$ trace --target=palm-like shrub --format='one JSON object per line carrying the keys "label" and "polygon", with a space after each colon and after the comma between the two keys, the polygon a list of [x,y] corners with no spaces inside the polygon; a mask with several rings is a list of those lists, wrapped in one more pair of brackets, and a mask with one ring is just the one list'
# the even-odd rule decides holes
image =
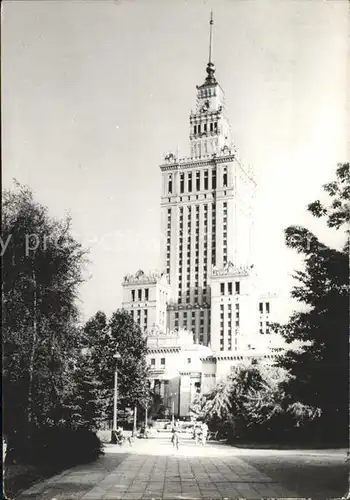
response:
{"label": "palm-like shrub", "polygon": [[319,410],[299,403],[292,403],[285,393],[284,388],[289,376],[287,372],[282,368],[275,366],[255,363],[251,364],[242,364],[234,367],[231,373],[226,379],[221,381],[207,394],[198,396],[191,406],[192,414],[207,421],[212,429],[221,431],[230,440],[239,438],[270,439],[285,437],[286,431],[302,427],[319,416]]}

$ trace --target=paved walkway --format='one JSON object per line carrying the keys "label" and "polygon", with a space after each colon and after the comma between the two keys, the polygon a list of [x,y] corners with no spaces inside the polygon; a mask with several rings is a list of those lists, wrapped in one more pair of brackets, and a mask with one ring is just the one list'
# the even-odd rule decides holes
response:
{"label": "paved walkway", "polygon": [[204,447],[196,447],[192,441],[182,442],[179,450],[173,450],[168,440],[140,440],[133,448],[112,446],[107,446],[105,456],[90,464],[73,468],[38,484],[19,495],[18,500],[55,500],[162,499],[197,500],[246,498],[244,499],[274,498],[294,498],[298,495],[282,486],[268,476],[242,460],[231,447],[209,444]]}

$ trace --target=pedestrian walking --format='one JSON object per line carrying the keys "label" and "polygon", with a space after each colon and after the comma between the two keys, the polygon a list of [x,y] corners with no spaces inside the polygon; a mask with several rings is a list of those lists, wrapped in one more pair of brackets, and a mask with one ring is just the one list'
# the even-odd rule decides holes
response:
{"label": "pedestrian walking", "polygon": [[179,429],[177,421],[172,429],[172,440],[173,448],[177,447],[176,448],[178,451],[179,447]]}

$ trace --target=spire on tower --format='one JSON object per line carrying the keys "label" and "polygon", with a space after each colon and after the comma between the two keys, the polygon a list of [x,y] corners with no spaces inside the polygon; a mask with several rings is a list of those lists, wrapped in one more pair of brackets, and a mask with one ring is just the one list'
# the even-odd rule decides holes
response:
{"label": "spire on tower", "polygon": [[210,30],[209,47],[209,61],[207,62],[211,63],[212,61],[212,42],[213,24],[213,12],[211,9],[210,24]]}
{"label": "spire on tower", "polygon": [[212,61],[213,36],[213,23],[214,25],[213,16],[213,11],[211,10],[210,22],[209,23],[210,28],[209,45],[209,58],[206,70],[207,72],[207,76],[205,82],[207,84],[215,84],[216,80],[214,75],[215,71],[214,65]]}

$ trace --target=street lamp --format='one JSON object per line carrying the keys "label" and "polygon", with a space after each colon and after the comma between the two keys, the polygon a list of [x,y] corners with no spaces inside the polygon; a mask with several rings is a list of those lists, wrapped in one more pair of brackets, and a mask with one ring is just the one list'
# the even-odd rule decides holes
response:
{"label": "street lamp", "polygon": [[170,394],[172,401],[172,424],[174,427],[174,422],[175,418],[174,413],[175,415],[175,402],[174,397],[178,396],[176,392]]}
{"label": "street lamp", "polygon": [[111,443],[115,442],[115,434],[117,430],[117,411],[118,389],[118,375],[117,362],[121,357],[122,356],[118,353],[117,353],[113,356],[116,361],[114,377],[114,398],[113,419],[113,427],[111,435]]}

